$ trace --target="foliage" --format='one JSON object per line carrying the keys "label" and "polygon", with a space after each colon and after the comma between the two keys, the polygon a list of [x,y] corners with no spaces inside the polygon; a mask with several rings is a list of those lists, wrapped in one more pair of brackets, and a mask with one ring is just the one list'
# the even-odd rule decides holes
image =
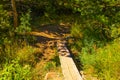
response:
{"label": "foliage", "polygon": [[[0,76],[0,80],[29,80],[31,79],[30,74],[31,74],[30,70],[33,65],[31,62],[31,64],[27,64],[30,63],[30,54],[33,58],[34,56],[34,51],[29,51],[32,50],[34,49],[32,48],[27,48],[28,50],[21,55],[27,54],[26,55],[24,59],[19,54],[21,53],[17,53],[20,51],[18,50],[24,49],[22,48],[28,45],[26,41],[25,42],[25,38],[27,41],[28,37],[23,36],[26,34],[24,33],[31,31],[30,24],[30,13],[29,11],[26,15],[22,15],[21,19],[19,20],[21,21],[19,27],[16,28],[16,31],[14,27],[13,29],[12,23],[13,25],[12,18],[9,13],[9,11],[8,11],[3,8],[4,6],[5,5],[0,5],[0,72],[1,72]],[[16,60],[16,57],[20,59],[21,60]],[[27,62],[25,63],[22,61],[25,61]],[[26,59],[29,60],[29,61],[27,61],[26,60]],[[20,35],[23,34],[24,34],[24,35]],[[29,52],[29,55],[28,53]]]}
{"label": "foliage", "polygon": [[119,66],[120,60],[119,61],[120,55],[120,50],[119,50],[120,48],[118,42],[114,42],[111,44],[109,44],[102,48],[99,48],[95,51],[93,47],[92,50],[93,48],[94,52],[90,53],[88,50],[87,53],[83,50],[88,48],[90,47],[87,47],[83,48],[81,53],[80,56],[79,56],[84,66],[84,71],[85,69],[87,73],[89,69],[93,69],[93,72],[90,73],[94,74],[98,74],[96,75],[102,80],[116,80],[120,79],[119,74],[119,72],[120,68],[119,70],[120,64]]}
{"label": "foliage", "polygon": [[50,69],[55,69],[56,67],[56,63],[54,62],[48,62],[47,64],[46,62],[45,68],[44,66],[45,71],[50,71]]}
{"label": "foliage", "polygon": [[[118,58],[120,57],[119,54],[119,44],[120,30],[120,1],[118,0],[48,0],[17,0],[16,2],[16,6],[18,14],[20,19],[19,26],[15,29],[12,27],[13,21],[12,22],[13,14],[11,17],[9,13],[11,12],[10,1],[4,0],[0,2],[0,4],[4,4],[0,6],[0,62],[4,64],[7,58],[11,61],[11,60],[17,56],[20,60],[21,63],[16,66],[19,67],[17,68],[24,69],[19,65],[22,63],[33,64],[36,62],[30,60],[30,57],[32,60],[36,59],[34,55],[34,51],[31,47],[27,47],[27,48],[24,46],[28,45],[27,43],[30,38],[31,37],[23,35],[30,31],[31,31],[30,24],[31,19],[31,14],[35,15],[32,15],[32,18],[37,18],[34,16],[40,16],[41,19],[44,22],[40,23],[39,24],[47,23],[45,22],[48,21],[54,23],[55,21],[60,19],[59,23],[60,21],[61,23],[63,19],[64,23],[70,22],[68,23],[72,24],[71,32],[71,35],[76,38],[75,39],[73,46],[76,50],[80,52],[80,59],[84,65],[84,69],[88,69],[89,67],[93,69],[93,74],[95,73],[101,79],[109,80],[114,79],[112,80],[118,79],[119,74],[118,73],[120,65],[116,65],[120,62]],[[51,67],[55,67],[56,63],[54,62],[50,62],[48,63],[47,63],[45,68],[48,72],[51,68]],[[10,71],[14,69],[14,68],[9,67],[14,65],[14,63],[9,64],[11,65],[4,68],[6,69],[10,68]],[[26,11],[30,9],[32,11]],[[23,57],[22,54],[26,54]],[[4,72],[3,68],[2,73]],[[8,74],[11,75],[13,74]]]}
{"label": "foliage", "polygon": [[[15,55],[18,59],[19,57],[19,61],[21,65],[25,65],[28,64],[32,66],[36,66],[35,65],[39,60],[40,59],[36,59],[40,57],[41,53],[37,54],[34,52],[38,49],[34,49],[33,47],[26,45],[25,47],[21,48],[18,50],[17,51],[15,54],[17,55]],[[24,55],[24,56],[23,57],[23,55]],[[37,55],[37,56],[36,57],[36,55]]]}
{"label": "foliage", "polygon": [[[0,61],[1,63],[6,61],[6,59],[10,59],[10,60],[14,58],[15,58],[15,56],[18,49],[19,51],[20,47],[21,49],[23,45],[26,45],[22,43],[24,42],[22,41],[26,42],[22,39],[24,38],[25,39],[29,38],[27,36],[23,36],[21,37],[18,35],[15,34],[17,33],[18,34],[22,33],[20,34],[22,34],[31,30],[30,25],[30,16],[28,12],[25,16],[21,17],[21,20],[20,27],[17,27],[15,31],[14,28],[13,28],[11,23],[12,21],[10,19],[10,15],[9,17],[8,11],[3,9],[2,5],[0,5],[0,39],[1,37],[0,42],[0,57],[1,57]],[[16,31],[16,33],[14,32]]]}
{"label": "foliage", "polygon": [[[13,49],[9,46],[12,42],[13,40],[14,31],[13,33],[13,28],[12,28],[9,20],[10,18],[7,11],[3,9],[3,7],[4,6],[0,5],[0,59],[1,57],[0,61],[1,63],[5,61],[5,55],[8,59],[8,56],[9,55],[11,54],[12,50],[10,52],[10,49]],[[9,54],[7,55],[6,56],[6,52]]]}
{"label": "foliage", "polygon": [[10,42],[9,38],[13,36],[13,31],[12,33],[13,30],[11,26],[10,25],[9,19],[10,19],[6,10],[3,10],[3,8],[1,4],[0,6],[0,46],[6,43],[6,44],[9,43],[10,43]]}
{"label": "foliage", "polygon": [[116,4],[119,4],[119,1],[110,0],[106,1],[98,1],[90,0],[92,1],[86,0],[87,1],[79,0],[78,1],[76,0],[76,4],[77,6],[78,7],[74,6],[73,7],[75,11],[79,11],[80,13],[80,21],[77,23],[81,25],[80,29],[82,29],[80,30],[86,32],[87,29],[87,33],[84,34],[87,34],[89,32],[96,37],[97,37],[102,40],[110,40],[112,39],[111,34],[111,27],[113,30],[113,25],[115,29],[116,27],[118,28],[120,20],[118,17],[120,16],[119,6]]}
{"label": "foliage", "polygon": [[[76,0],[75,4],[74,3],[72,7],[75,11],[75,12],[77,11],[81,14],[77,17],[81,20],[77,20],[76,23],[73,24],[71,31],[72,36],[75,37],[74,48],[78,51],[80,52],[79,57],[83,65],[83,70],[87,73],[93,75],[91,76],[96,76],[96,74],[98,78],[102,80],[118,80],[119,78],[119,69],[120,65],[118,65],[120,61],[119,60],[120,55],[119,54],[119,37],[120,31],[119,29],[120,25],[120,21],[119,16],[120,18],[119,4],[120,2],[117,0],[102,0],[104,1],[96,0],[84,0],[86,1],[80,0]],[[74,5],[76,4],[76,6]]]}
{"label": "foliage", "polygon": [[30,11],[29,11],[24,15],[23,13],[22,16],[20,19],[21,22],[20,23],[19,27],[17,27],[15,31],[19,34],[24,34],[31,31],[30,24],[30,19],[31,21],[30,16]]}
{"label": "foliage", "polygon": [[0,71],[1,75],[0,73],[0,80],[30,80],[31,79],[30,74],[31,74],[30,70],[30,66],[29,65],[21,66],[18,61],[20,60],[11,60],[13,61],[9,63],[9,62],[5,64],[3,70]]}

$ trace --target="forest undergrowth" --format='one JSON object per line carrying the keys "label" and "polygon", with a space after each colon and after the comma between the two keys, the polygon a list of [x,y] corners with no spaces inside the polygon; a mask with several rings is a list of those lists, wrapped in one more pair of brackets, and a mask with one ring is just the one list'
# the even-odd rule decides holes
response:
{"label": "forest undergrowth", "polygon": [[119,70],[120,64],[120,37],[120,0],[84,0],[86,1],[80,0],[73,0],[67,1],[63,0],[63,1],[59,0],[55,1],[51,0],[47,1],[35,0],[25,1],[27,0],[9,0],[11,1],[4,0],[0,2],[0,74],[0,80],[43,80],[47,72],[54,71],[60,73],[61,78],[62,77],[61,73],[60,64],[57,52],[56,46],[56,42],[53,38],[58,36],[63,38],[69,36],[73,38],[71,41],[68,41],[68,45],[70,50],[73,54],[79,70],[82,70],[86,80],[93,80],[94,78],[98,80],[119,80],[120,78]]}

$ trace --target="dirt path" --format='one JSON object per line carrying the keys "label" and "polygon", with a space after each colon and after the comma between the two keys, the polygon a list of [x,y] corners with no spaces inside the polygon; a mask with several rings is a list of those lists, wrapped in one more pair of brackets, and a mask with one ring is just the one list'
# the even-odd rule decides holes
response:
{"label": "dirt path", "polygon": [[49,60],[48,55],[52,55],[54,53],[54,49],[56,45],[56,39],[59,38],[63,38],[69,35],[70,35],[70,27],[68,26],[54,25],[44,25],[46,26],[41,26],[38,30],[38,28],[30,33],[35,36],[37,39],[38,40],[34,43],[34,47],[40,48],[43,53],[44,53],[44,57],[48,60]]}
{"label": "dirt path", "polygon": [[[56,61],[58,62],[56,63],[60,65],[60,63],[58,63],[59,62],[58,60],[59,58],[57,53],[56,55],[57,50],[56,52],[56,45],[57,39],[64,38],[70,35],[70,27],[67,25],[68,26],[64,25],[45,25],[38,28],[37,26],[37,29],[33,29],[35,30],[30,33],[30,34],[36,37],[36,42],[33,44],[31,45],[35,48],[38,49],[38,55],[40,55],[40,57],[39,61],[35,66],[35,79],[32,80],[64,80],[63,77],[62,73],[61,66],[60,66],[55,69],[51,69],[47,71],[44,70],[45,64],[52,61]],[[90,80],[99,80],[95,78],[94,78],[90,76]],[[74,54],[76,54],[76,52],[71,52]],[[89,75],[85,75],[86,78],[86,76],[89,77]],[[50,66],[48,65],[47,65],[48,67]],[[37,79],[36,77],[37,75]]]}
{"label": "dirt path", "polygon": [[[43,72],[40,71],[44,65],[45,63],[50,62],[53,58],[54,57],[56,56],[56,39],[59,38],[63,38],[69,35],[70,35],[70,28],[69,26],[61,25],[44,25],[46,26],[42,26],[36,29],[30,33],[32,35],[36,37],[37,39],[33,46],[38,49],[38,52],[43,54],[42,55],[42,56],[39,63],[37,63],[37,65],[35,67],[38,72],[37,71],[37,75],[41,76]],[[45,75],[46,74],[49,79],[50,77],[50,80],[53,80],[55,79],[52,79],[53,77],[56,78],[55,80],[58,79],[56,80],[61,80],[63,79],[59,76],[58,78],[58,75],[59,69],[57,73],[55,72],[51,71],[53,72],[47,72],[47,75],[45,72],[44,77]],[[54,73],[54,76],[51,77],[51,75]],[[40,80],[42,80],[41,78]],[[56,76],[55,74],[56,73]]]}

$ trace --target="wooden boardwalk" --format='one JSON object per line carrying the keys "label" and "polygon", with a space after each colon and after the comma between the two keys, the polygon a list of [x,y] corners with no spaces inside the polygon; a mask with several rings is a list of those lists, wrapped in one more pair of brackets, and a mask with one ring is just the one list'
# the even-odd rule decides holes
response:
{"label": "wooden boardwalk", "polygon": [[58,51],[61,65],[62,71],[64,76],[64,80],[83,80],[83,79],[78,70],[71,56],[69,51],[65,45],[65,44],[64,40],[62,43],[61,41],[57,43]]}

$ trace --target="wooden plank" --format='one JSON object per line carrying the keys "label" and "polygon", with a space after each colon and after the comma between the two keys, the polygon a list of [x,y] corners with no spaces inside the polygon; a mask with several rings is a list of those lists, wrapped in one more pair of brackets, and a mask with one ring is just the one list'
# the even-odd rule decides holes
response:
{"label": "wooden plank", "polygon": [[[58,47],[59,58],[60,58],[61,68],[62,68],[62,71],[64,76],[64,80],[83,80],[83,78],[81,76],[71,56],[70,56],[70,53],[66,47],[64,43],[60,43],[60,42],[57,44],[57,47]],[[60,50],[60,48],[63,50]],[[65,50],[66,50],[66,53]],[[67,54],[67,56],[66,55]],[[65,53],[65,54],[64,53]],[[64,55],[63,54],[64,54]]]}
{"label": "wooden plank", "polygon": [[69,57],[59,56],[61,64],[62,71],[64,76],[65,80],[83,80],[74,62],[72,58],[73,57]]}

